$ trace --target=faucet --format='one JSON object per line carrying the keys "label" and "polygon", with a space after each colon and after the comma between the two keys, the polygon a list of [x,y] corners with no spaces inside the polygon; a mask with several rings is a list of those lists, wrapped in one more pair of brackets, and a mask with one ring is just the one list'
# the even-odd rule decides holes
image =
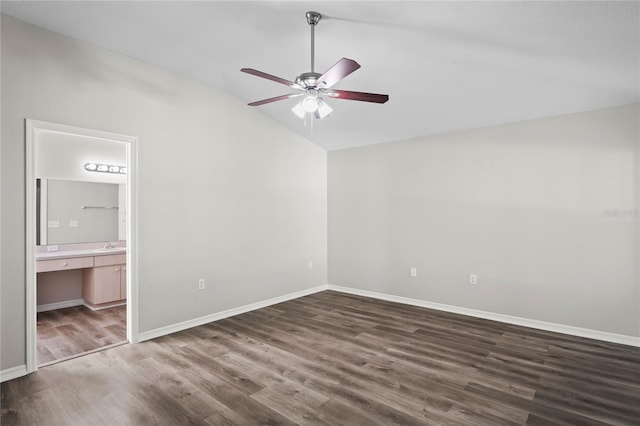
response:
{"label": "faucet", "polygon": [[107,242],[104,247],[104,249],[115,248],[115,243],[111,242]]}

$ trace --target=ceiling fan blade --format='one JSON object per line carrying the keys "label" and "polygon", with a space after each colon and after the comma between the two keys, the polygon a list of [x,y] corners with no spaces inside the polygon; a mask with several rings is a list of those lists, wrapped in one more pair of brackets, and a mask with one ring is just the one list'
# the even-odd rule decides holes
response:
{"label": "ceiling fan blade", "polygon": [[371,93],[360,92],[341,90],[332,90],[326,94],[334,98],[351,100],[368,102],[379,103],[384,103],[388,101],[389,97],[388,95]]}
{"label": "ceiling fan blade", "polygon": [[295,97],[301,96],[305,93],[293,93],[295,94],[291,94],[283,95],[258,101],[253,102],[248,104],[250,106],[258,106],[266,104]]}
{"label": "ceiling fan blade", "polygon": [[351,59],[346,58],[342,58],[321,76],[317,79],[316,83],[319,87],[324,82],[324,88],[328,88],[332,86],[356,70],[361,67],[357,62]]}
{"label": "ceiling fan blade", "polygon": [[278,83],[292,87],[297,87],[298,85],[291,81],[269,74],[250,68],[242,68],[240,71],[277,82]]}

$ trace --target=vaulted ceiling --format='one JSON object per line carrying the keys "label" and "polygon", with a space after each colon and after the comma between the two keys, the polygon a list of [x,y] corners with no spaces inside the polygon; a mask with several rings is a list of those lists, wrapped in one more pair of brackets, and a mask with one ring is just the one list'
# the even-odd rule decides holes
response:
{"label": "vaulted ceiling", "polygon": [[316,30],[316,71],[322,72],[343,57],[355,59],[362,67],[339,83],[334,88],[390,94],[390,101],[383,105],[329,98],[334,114],[308,127],[289,110],[298,100],[292,99],[257,107],[277,121],[330,150],[403,139],[639,102],[640,19],[638,2],[533,2],[458,2],[340,1],[316,2],[122,1],[21,2],[1,1],[2,12],[53,31],[136,58],[220,88],[247,102],[289,93],[288,87],[238,71],[245,66],[289,79],[310,70],[310,32],[304,13],[312,9],[324,15]]}

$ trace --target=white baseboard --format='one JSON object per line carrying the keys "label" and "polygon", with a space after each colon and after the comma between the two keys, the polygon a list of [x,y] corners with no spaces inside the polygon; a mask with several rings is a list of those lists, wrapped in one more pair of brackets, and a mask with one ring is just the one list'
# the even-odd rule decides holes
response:
{"label": "white baseboard", "polygon": [[82,299],[76,299],[72,300],[68,300],[49,304],[37,305],[37,312],[42,312],[66,308],[83,305],[85,301]]}
{"label": "white baseboard", "polygon": [[11,368],[0,371],[0,382],[3,382],[27,375],[26,365],[21,365],[16,367]]}
{"label": "white baseboard", "polygon": [[212,314],[178,323],[139,333],[137,337],[138,342],[152,339],[184,330],[190,328],[202,325],[219,320],[262,308],[279,303],[327,290],[327,284],[300,291],[254,303]]}
{"label": "white baseboard", "polygon": [[87,303],[83,300],[83,305],[89,309],[93,311],[98,311],[104,309],[115,307],[119,306],[126,305],[126,301],[120,301],[112,303],[108,303],[101,305],[94,305]]}
{"label": "white baseboard", "polygon": [[405,297],[328,284],[326,289],[330,290],[410,305],[428,308],[506,323],[565,334],[632,346],[640,347],[640,337],[624,335],[542,321],[507,315],[472,309],[450,305],[443,304]]}

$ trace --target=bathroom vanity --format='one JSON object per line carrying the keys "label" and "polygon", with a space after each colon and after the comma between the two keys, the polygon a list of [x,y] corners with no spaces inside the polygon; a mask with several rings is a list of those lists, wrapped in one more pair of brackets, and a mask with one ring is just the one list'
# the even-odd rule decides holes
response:
{"label": "bathroom vanity", "polygon": [[[38,275],[38,284],[47,285],[49,292],[56,292],[54,286],[60,285],[62,291],[63,281],[81,280],[81,300],[76,296],[66,301],[57,301],[53,304],[41,307],[39,302],[39,311],[48,310],[48,306],[52,308],[82,304],[94,310],[125,304],[127,283],[126,278],[126,247],[111,247],[109,248],[84,248],[36,253],[36,271]],[[69,273],[64,275],[64,271],[75,271],[75,274]]]}

